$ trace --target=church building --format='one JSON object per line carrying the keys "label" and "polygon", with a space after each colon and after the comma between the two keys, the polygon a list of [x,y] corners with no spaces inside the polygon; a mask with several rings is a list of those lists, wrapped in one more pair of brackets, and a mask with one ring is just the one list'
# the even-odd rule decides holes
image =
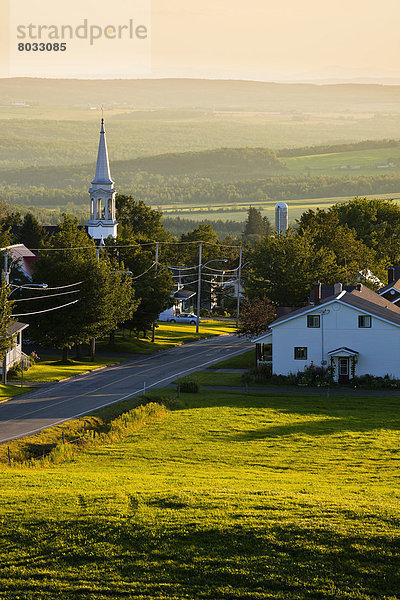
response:
{"label": "church building", "polygon": [[115,239],[117,236],[117,226],[115,201],[116,191],[114,186],[114,182],[111,178],[104,122],[104,118],[102,118],[95,176],[89,189],[90,199],[90,217],[87,223],[87,230],[90,237],[97,241],[111,237]]}

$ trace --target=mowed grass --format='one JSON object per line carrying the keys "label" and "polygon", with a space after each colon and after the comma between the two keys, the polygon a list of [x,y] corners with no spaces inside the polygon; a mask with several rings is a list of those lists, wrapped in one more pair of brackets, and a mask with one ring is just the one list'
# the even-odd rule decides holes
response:
{"label": "mowed grass", "polygon": [[0,503],[0,598],[13,599],[115,599],[166,600],[197,599],[217,600],[236,599],[395,600],[400,592],[399,555],[400,542],[399,471],[399,397],[334,397],[250,393],[246,399],[241,393],[204,391],[195,395],[182,395],[182,408],[169,413],[162,421],[141,428],[117,443],[95,447],[60,465],[33,469],[3,468]]}
{"label": "mowed grass", "polygon": [[149,330],[147,338],[139,338],[129,335],[129,332],[125,330],[125,335],[120,330],[116,335],[115,344],[111,345],[105,341],[98,343],[98,348],[104,351],[114,351],[117,353],[130,353],[149,354],[153,352],[168,349],[186,343],[225,334],[233,333],[237,330],[234,322],[213,320],[203,320],[200,324],[199,333],[196,335],[196,326],[188,324],[181,324],[177,323],[173,324],[166,322],[159,322],[156,329],[155,342],[151,342],[151,333]]}
{"label": "mowed grass", "polygon": [[118,363],[127,359],[116,356],[109,356],[107,357],[96,357],[95,361],[91,361],[89,357],[84,357],[78,360],[70,359],[65,363],[59,360],[49,359],[41,360],[24,373],[24,380],[28,382],[53,382],[107,366],[111,364]]}
{"label": "mowed grass", "polygon": [[25,388],[18,387],[11,385],[0,385],[0,402],[7,400],[5,399],[11,398],[27,391],[27,388],[29,391],[29,388],[23,387]]}
{"label": "mowed grass", "polygon": [[208,369],[248,369],[255,368],[256,364],[256,356],[255,349],[253,349],[215,364],[211,365]]}

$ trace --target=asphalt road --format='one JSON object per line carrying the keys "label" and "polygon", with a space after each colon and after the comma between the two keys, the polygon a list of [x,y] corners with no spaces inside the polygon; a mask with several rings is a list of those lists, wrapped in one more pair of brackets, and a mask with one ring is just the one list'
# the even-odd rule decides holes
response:
{"label": "asphalt road", "polygon": [[147,356],[93,373],[80,376],[67,381],[36,389],[0,405],[0,443],[35,433],[43,429],[82,415],[107,405],[143,393],[144,389],[148,390],[167,385],[176,378],[207,367],[212,364],[230,357],[252,348],[253,344],[247,340],[230,335],[212,338],[174,348],[168,351]]}

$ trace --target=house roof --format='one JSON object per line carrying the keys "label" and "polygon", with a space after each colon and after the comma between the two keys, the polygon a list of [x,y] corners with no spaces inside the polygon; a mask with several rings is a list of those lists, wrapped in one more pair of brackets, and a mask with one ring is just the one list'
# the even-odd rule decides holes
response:
{"label": "house roof", "polygon": [[268,337],[272,335],[272,330],[268,329],[262,334],[262,335],[257,338],[252,340],[252,342],[257,343],[261,342],[267,338]]}
{"label": "house roof", "polygon": [[343,354],[349,354],[353,356],[356,356],[360,353],[347,347],[341,347],[334,350],[328,352],[328,355],[332,356],[336,354],[338,355],[342,353]]}
{"label": "house roof", "polygon": [[174,297],[178,300],[186,300],[192,297],[196,294],[196,292],[189,290],[180,289],[174,293]]}
{"label": "house roof", "polygon": [[317,305],[307,305],[277,319],[269,327],[273,327],[301,315],[320,310],[320,308],[334,302],[338,302],[353,307],[371,315],[396,325],[400,327],[400,308],[371,290],[362,285],[359,289],[355,289],[350,292],[344,291],[324,299]]}
{"label": "house roof", "polygon": [[7,329],[9,335],[13,335],[29,327],[29,326],[30,325],[16,321],[10,324]]}
{"label": "house roof", "polygon": [[378,294],[381,295],[391,290],[391,289],[395,289],[395,290],[400,292],[400,279],[395,280],[397,281],[392,281],[392,282],[383,287],[378,290]]}

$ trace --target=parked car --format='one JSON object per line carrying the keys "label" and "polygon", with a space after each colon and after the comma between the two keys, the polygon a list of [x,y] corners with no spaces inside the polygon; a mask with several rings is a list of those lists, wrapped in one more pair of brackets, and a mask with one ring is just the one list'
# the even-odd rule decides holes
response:
{"label": "parked car", "polygon": [[[191,313],[182,313],[173,317],[169,318],[169,322],[172,323],[188,323],[192,325],[195,325],[197,321],[197,317],[195,314]],[[201,319],[199,319],[199,322],[201,322]]]}

